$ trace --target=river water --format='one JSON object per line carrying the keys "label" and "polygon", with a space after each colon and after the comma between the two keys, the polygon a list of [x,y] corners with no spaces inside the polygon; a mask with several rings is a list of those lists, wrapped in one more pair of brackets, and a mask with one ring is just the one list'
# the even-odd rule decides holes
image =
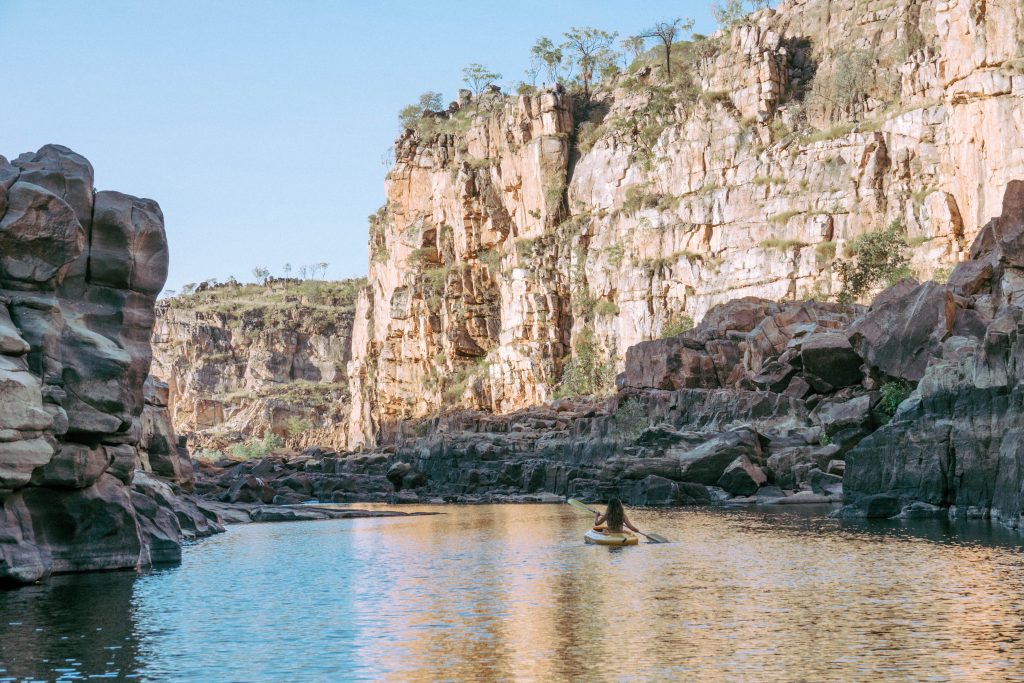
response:
{"label": "river water", "polygon": [[589,518],[564,505],[437,507],[444,515],[237,526],[186,549],[182,566],[138,576],[124,572],[52,578],[43,584],[0,593],[0,680],[106,678],[163,681],[495,681],[499,680],[876,681],[1024,681],[1024,549],[1019,536],[982,525],[954,528],[942,523],[842,523],[825,518],[821,509],[631,511],[640,528],[670,537],[674,543],[609,549],[581,543]]}

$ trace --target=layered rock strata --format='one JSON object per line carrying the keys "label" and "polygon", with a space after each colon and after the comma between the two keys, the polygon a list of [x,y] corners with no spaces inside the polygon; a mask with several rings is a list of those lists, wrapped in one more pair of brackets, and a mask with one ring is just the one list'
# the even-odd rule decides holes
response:
{"label": "layered rock strata", "polygon": [[[1017,142],[1023,138],[1022,11],[1018,5],[904,0],[843,5],[817,0],[793,0],[754,15],[731,30],[686,46],[690,82],[663,85],[654,66],[634,70],[605,84],[592,102],[575,101],[559,89],[511,99],[492,93],[461,101],[398,139],[386,186],[388,202],[371,222],[369,283],[357,306],[352,355],[349,446],[385,439],[399,420],[430,414],[440,404],[503,413],[547,401],[559,387],[566,363],[589,339],[616,370],[624,368],[626,349],[659,336],[685,314],[698,321],[717,304],[750,295],[773,300],[835,295],[838,285],[833,266],[856,236],[897,222],[913,247],[912,269],[920,280],[943,275],[962,258],[984,222],[998,213],[1003,189],[1024,170]],[[858,93],[830,91],[866,62]]]}
{"label": "layered rock strata", "polygon": [[[165,281],[168,255],[161,211],[157,203],[116,192],[93,190],[93,168],[86,159],[64,147],[50,145],[9,162],[0,156],[0,582],[30,582],[55,572],[141,567],[173,558],[183,536],[209,534],[218,526],[190,503],[173,495],[155,496],[151,487],[136,480],[145,401],[143,386],[148,373],[155,298]],[[180,477],[190,464],[179,461]]]}
{"label": "layered rock strata", "polygon": [[350,359],[354,299],[365,280],[333,281],[270,280],[266,285],[202,284],[197,292],[163,300],[157,305],[157,319],[153,336],[153,374],[164,386],[162,401],[175,426],[193,450],[226,451],[234,444],[259,440],[275,434],[286,447],[301,449],[314,443],[338,449],[345,447],[348,416],[348,385],[346,367]]}
{"label": "layered rock strata", "polygon": [[609,399],[565,399],[503,415],[471,410],[398,423],[379,447],[351,454],[312,449],[299,456],[206,468],[199,473],[199,491],[222,500],[288,503],[312,498],[339,503],[359,500],[487,502],[551,499],[556,496],[620,497],[632,505],[677,505],[717,503],[846,503],[842,515],[876,517],[985,517],[1018,528],[1024,520],[1024,399],[1021,372],[1024,362],[1024,182],[1014,181],[1006,189],[1003,213],[980,230],[967,260],[956,267],[946,284],[904,280],[880,293],[868,307],[815,302],[776,302],[750,297],[713,307],[693,330],[670,338],[639,343],[627,351],[617,394]]}

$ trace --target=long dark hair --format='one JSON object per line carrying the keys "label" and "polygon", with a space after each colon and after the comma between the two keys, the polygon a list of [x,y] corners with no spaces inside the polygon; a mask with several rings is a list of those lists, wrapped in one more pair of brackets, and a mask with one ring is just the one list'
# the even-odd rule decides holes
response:
{"label": "long dark hair", "polygon": [[625,514],[623,506],[619,498],[612,497],[608,502],[605,514],[608,527],[613,530],[621,530],[623,527]]}

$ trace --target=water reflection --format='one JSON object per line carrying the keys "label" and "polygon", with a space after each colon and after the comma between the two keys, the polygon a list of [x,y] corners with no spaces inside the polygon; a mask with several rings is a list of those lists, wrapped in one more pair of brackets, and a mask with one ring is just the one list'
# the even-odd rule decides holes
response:
{"label": "water reflection", "polygon": [[138,668],[138,642],[134,636],[131,604],[135,574],[127,571],[77,576],[58,576],[43,584],[10,591],[0,591],[0,680],[63,677],[70,678],[85,672],[99,677],[126,678]]}
{"label": "water reflection", "polygon": [[673,538],[676,543],[611,549],[581,543],[587,520],[566,506],[445,507],[440,516],[239,527],[187,550],[182,567],[137,578],[125,573],[56,579],[45,585],[0,595],[0,658],[8,676],[52,678],[64,668],[87,674],[133,675],[151,680],[597,680],[687,679],[699,681],[1024,680],[1024,567],[1019,536],[996,528],[939,523],[849,523],[825,519],[820,511],[631,511],[638,525]]}

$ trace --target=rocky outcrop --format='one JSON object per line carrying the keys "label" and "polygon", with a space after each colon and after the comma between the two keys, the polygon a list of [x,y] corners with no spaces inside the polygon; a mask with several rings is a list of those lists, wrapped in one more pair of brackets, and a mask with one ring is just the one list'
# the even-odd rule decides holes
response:
{"label": "rocky outcrop", "polygon": [[[944,288],[930,283],[918,287],[901,300],[875,308],[853,329],[870,351],[870,360],[897,376],[921,376],[915,392],[901,404],[893,419],[847,454],[844,484],[850,504],[846,514],[871,516],[955,514],[991,518],[1013,527],[1021,527],[1024,517],[1024,371],[1024,182],[1015,181],[1007,187],[1003,213],[984,227],[971,248],[973,260],[959,265]],[[906,352],[898,352],[900,335],[908,330],[920,331],[907,339]]]}
{"label": "rocky outcrop", "polygon": [[[839,289],[834,266],[857,236],[898,222],[913,247],[912,269],[919,280],[943,279],[1000,204],[1007,182],[1024,174],[1016,142],[1022,138],[1021,11],[1017,5],[901,0],[864,7],[811,0],[793,0],[757,13],[733,29],[686,46],[693,82],[662,86],[656,66],[643,64],[605,83],[592,101],[574,100],[559,89],[510,98],[490,93],[428,116],[429,124],[400,136],[386,185],[388,202],[371,220],[369,282],[357,305],[350,370],[352,401],[348,446],[386,441],[400,420],[431,414],[440,405],[504,413],[547,401],[559,391],[569,358],[594,358],[619,371],[628,366],[627,348],[662,336],[687,316],[699,322],[719,303],[751,296],[772,301],[829,297]],[[933,318],[915,321],[903,331],[916,340],[898,353],[873,344],[871,330],[861,329],[851,345],[882,371],[917,382],[947,325],[978,326],[973,316],[949,322],[928,297],[947,296],[935,288],[918,292]],[[669,354],[691,384],[728,383],[730,338],[715,350],[683,343]],[[807,352],[810,365],[790,394],[809,395],[812,375],[834,387],[858,381],[849,348],[834,366],[824,348]],[[832,93],[841,77],[867,60],[862,92]],[[765,368],[763,386],[789,385],[785,367]],[[976,288],[986,266],[958,273],[960,290]]]}
{"label": "rocky outcrop", "polygon": [[157,317],[153,337],[153,376],[163,383],[162,409],[167,411],[178,433],[187,438],[192,450],[227,451],[231,445],[278,436],[283,446],[301,449],[313,443],[340,449],[346,445],[349,391],[346,367],[350,358],[354,300],[364,281],[278,280],[256,285],[202,283],[195,292],[163,300],[157,306]]}
{"label": "rocky outcrop", "polygon": [[[168,255],[161,212],[156,202],[93,188],[93,169],[87,160],[64,147],[49,145],[9,162],[0,156],[0,583],[32,582],[51,573],[148,566],[154,561],[155,535],[140,521],[139,502],[154,501],[133,484],[143,429],[144,384],[150,365],[150,338],[155,300],[166,276]],[[165,544],[181,544],[181,526],[176,518],[163,523]],[[155,510],[169,510],[167,501],[155,501]],[[216,529],[214,521],[205,523],[203,534]]]}
{"label": "rocky outcrop", "polygon": [[456,411],[429,419],[398,422],[376,449],[344,453],[311,449],[299,456],[202,468],[198,490],[223,502],[296,503],[313,497],[322,501],[474,502],[543,501],[568,496],[601,499],[616,496],[633,505],[847,503],[842,515],[877,517],[967,516],[992,518],[1013,527],[1024,522],[1024,393],[1024,307],[1024,181],[1007,186],[1003,214],[984,226],[971,250],[972,260],[960,264],[945,285],[904,280],[882,292],[869,307],[814,302],[775,302],[749,297],[713,307],[694,329],[667,339],[639,343],[628,349],[617,395],[607,399],[561,399],[501,416],[487,411]]}

